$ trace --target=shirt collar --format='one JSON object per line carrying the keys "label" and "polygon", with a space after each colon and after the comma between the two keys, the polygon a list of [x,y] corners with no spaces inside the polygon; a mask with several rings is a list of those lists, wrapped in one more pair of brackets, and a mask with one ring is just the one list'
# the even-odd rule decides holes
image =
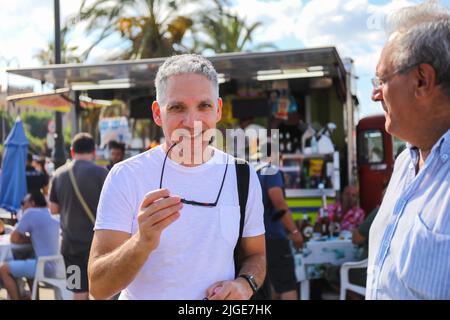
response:
{"label": "shirt collar", "polygon": [[438,142],[440,146],[440,156],[443,157],[447,157],[447,159],[450,155],[450,128],[440,139]]}
{"label": "shirt collar", "polygon": [[[440,157],[443,162],[446,162],[450,157],[450,128],[435,144],[432,148],[431,153],[438,152]],[[409,143],[405,143],[410,152],[411,157],[414,162],[419,159],[418,158],[418,148]]]}

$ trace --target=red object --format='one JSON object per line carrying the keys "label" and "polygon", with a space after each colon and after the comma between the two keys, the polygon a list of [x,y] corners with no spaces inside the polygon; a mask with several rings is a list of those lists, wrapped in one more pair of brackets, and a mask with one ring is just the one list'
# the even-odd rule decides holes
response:
{"label": "red object", "polygon": [[377,115],[364,118],[360,120],[357,126],[357,143],[358,167],[360,198],[360,204],[366,214],[369,214],[375,207],[381,203],[382,191],[389,181],[393,168],[394,163],[393,142],[392,136],[385,131],[385,115]]}

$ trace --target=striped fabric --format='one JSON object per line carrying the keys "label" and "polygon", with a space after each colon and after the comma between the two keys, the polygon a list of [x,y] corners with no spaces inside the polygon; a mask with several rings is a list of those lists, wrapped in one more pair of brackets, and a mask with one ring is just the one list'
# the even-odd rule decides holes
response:
{"label": "striped fabric", "polygon": [[368,272],[366,299],[450,299],[450,129],[434,146],[424,165],[416,176],[415,167],[419,158],[418,150],[410,145],[397,159],[392,177],[385,195],[383,202],[370,230]]}

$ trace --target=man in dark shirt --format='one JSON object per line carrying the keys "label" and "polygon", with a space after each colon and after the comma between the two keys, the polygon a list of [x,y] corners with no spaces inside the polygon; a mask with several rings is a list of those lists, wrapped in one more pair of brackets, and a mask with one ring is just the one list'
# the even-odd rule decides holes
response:
{"label": "man in dark shirt", "polygon": [[[91,136],[86,133],[79,133],[74,138],[72,142],[71,153],[73,161],[64,165],[56,171],[52,180],[50,194],[50,209],[53,214],[60,213],[60,217],[62,233],[62,239],[61,252],[65,259],[66,267],[73,265],[79,266],[81,273],[81,288],[67,288],[74,292],[74,299],[88,299],[87,263],[91,244],[93,236],[93,229],[96,211],[100,195],[104,181],[107,175],[107,170],[93,163],[95,156],[95,145]],[[71,169],[76,182],[75,188],[70,176]],[[80,193],[77,195],[77,188]]]}
{"label": "man in dark shirt", "polygon": [[31,153],[27,153],[26,171],[27,191],[30,192],[37,190],[40,191],[46,186],[47,186],[49,181],[48,176],[44,173],[37,170],[32,166],[33,157]]}
{"label": "man in dark shirt", "polygon": [[272,165],[263,163],[257,166],[258,176],[261,184],[264,207],[264,222],[266,230],[265,234],[268,269],[268,278],[272,285],[274,290],[273,298],[284,300],[294,300],[298,299],[298,294],[296,288],[295,268],[294,261],[290,246],[289,239],[291,239],[295,248],[300,249],[303,245],[303,238],[292,219],[292,215],[285,200],[284,191],[284,184],[283,173],[276,167]]}

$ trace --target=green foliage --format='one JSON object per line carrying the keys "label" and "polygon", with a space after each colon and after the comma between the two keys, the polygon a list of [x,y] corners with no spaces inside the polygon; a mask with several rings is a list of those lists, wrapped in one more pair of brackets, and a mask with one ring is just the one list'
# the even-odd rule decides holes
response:
{"label": "green foliage", "polygon": [[86,49],[81,58],[86,59],[95,46],[114,35],[120,35],[123,40],[121,46],[124,50],[115,58],[124,59],[138,59],[168,56],[175,52],[189,51],[183,45],[183,39],[187,31],[192,27],[193,21],[187,17],[178,14],[181,6],[193,1],[179,0],[98,0],[91,2],[83,0],[80,7],[79,13],[67,23],[71,27],[79,23],[85,23],[87,35],[96,35],[97,37],[90,47]]}
{"label": "green foliage", "polygon": [[64,144],[64,148],[67,154],[70,154],[71,140],[71,125],[70,123],[63,127]]}
{"label": "green foliage", "polygon": [[[14,123],[14,120],[10,114],[9,114],[4,110],[0,110],[0,134],[1,142],[3,142],[6,138],[12,127]],[[3,137],[3,133],[5,133],[5,137]],[[4,128],[3,129],[3,124],[6,127]]]}
{"label": "green foliage", "polygon": [[[82,63],[81,58],[77,55],[76,51],[78,50],[78,46],[69,46],[67,42],[67,35],[69,30],[69,26],[64,26],[61,30],[61,57],[62,63]],[[40,63],[44,65],[49,64],[55,64],[55,51],[54,49],[55,45],[54,41],[50,41],[45,49],[40,49],[34,56]]]}
{"label": "green foliage", "polygon": [[215,6],[212,10],[205,11],[200,14],[200,22],[203,32],[208,38],[197,44],[202,50],[208,49],[218,53],[239,52],[252,49],[256,50],[271,49],[277,49],[273,44],[265,43],[252,46],[254,31],[263,25],[261,22],[256,22],[250,25],[247,24],[245,20],[227,10],[227,1],[214,0]]}
{"label": "green foliage", "polygon": [[29,131],[25,130],[25,133],[29,143],[29,145],[28,147],[31,152],[35,154],[41,154],[45,152],[45,148],[46,138],[41,138],[33,136]]}
{"label": "green foliage", "polygon": [[47,129],[49,120],[53,118],[53,116],[50,112],[42,111],[30,111],[22,113],[21,118],[23,122],[25,130],[32,136],[41,139],[45,139],[48,131]]}
{"label": "green foliage", "polygon": [[[268,48],[275,49],[274,45],[268,43],[255,45],[252,43],[255,30],[261,26],[261,22],[249,24],[237,15],[228,11],[231,1],[227,0],[128,0],[101,0],[91,1],[83,0],[77,15],[71,18],[68,23],[68,27],[73,27],[77,24],[82,23],[86,24],[86,35],[98,37],[82,55],[82,60],[87,58],[94,47],[106,39],[119,35],[123,41],[119,46],[123,51],[111,59],[139,59],[170,56],[175,53],[193,52],[199,53],[205,50],[211,50],[216,53],[235,52],[252,49],[261,50]],[[194,15],[180,15],[181,10],[194,2],[201,8]],[[187,33],[193,38],[187,40]]]}

